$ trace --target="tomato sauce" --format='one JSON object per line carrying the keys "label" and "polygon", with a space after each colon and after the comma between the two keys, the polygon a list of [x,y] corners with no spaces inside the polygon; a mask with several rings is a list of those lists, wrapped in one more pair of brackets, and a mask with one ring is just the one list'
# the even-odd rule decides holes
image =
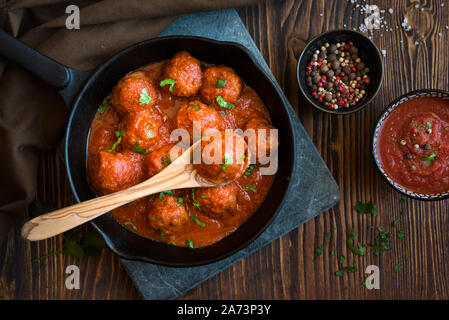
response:
{"label": "tomato sauce", "polygon": [[449,100],[433,97],[418,97],[403,102],[392,111],[386,118],[379,131],[377,146],[378,159],[387,176],[407,190],[422,194],[437,194],[449,191]]}
{"label": "tomato sauce", "polygon": [[[148,209],[156,197],[164,198],[165,194],[159,194],[140,199],[112,211],[112,216],[126,228],[140,235],[157,241],[179,246],[189,246],[189,241],[196,248],[210,245],[225,237],[235,230],[253,214],[261,204],[271,187],[274,176],[260,175],[260,167],[254,166],[234,182],[238,187],[236,204],[232,211],[219,217],[214,217],[195,205],[195,194],[199,189],[190,189],[174,190],[170,193],[182,199],[189,216],[197,219],[191,219],[183,225],[182,229],[168,236],[150,226],[148,214]],[[109,149],[117,139],[117,131],[124,120],[112,106],[105,110],[99,109],[92,124],[89,138],[87,166],[88,179],[94,191],[101,194],[110,193],[95,187],[95,171],[97,167],[96,163],[99,153]],[[234,104],[233,109],[224,109],[214,105],[222,118],[225,129],[232,129],[241,128],[250,119],[256,116],[263,118],[271,123],[268,112],[262,101],[254,90],[248,86],[244,86],[243,90]],[[172,121],[175,117],[179,108],[187,102],[200,99],[199,94],[188,97],[181,97],[172,95],[161,89],[159,85],[154,85],[158,96],[157,102],[153,107],[161,112],[164,118],[164,125],[159,128],[160,137],[159,142],[148,150],[148,154],[136,158],[134,165],[141,166],[145,158],[150,156],[151,152],[170,143],[168,138],[172,128]],[[164,61],[145,66],[139,70],[145,70],[155,79],[159,79],[163,71]],[[134,152],[132,148],[122,143],[116,147],[121,152]],[[143,176],[141,181],[149,178],[149,176]],[[167,133],[161,135],[161,131]]]}

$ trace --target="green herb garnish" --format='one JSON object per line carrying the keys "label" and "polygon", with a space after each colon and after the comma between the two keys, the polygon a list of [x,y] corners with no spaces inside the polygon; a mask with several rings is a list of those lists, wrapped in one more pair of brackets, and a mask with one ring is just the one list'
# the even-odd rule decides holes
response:
{"label": "green herb garnish", "polygon": [[355,245],[354,242],[355,238],[356,240],[356,235],[354,231],[352,230],[348,233],[347,245],[350,251],[357,255],[363,256],[366,255],[366,251],[364,247],[362,246],[360,242],[357,242]]}
{"label": "green herb garnish", "polygon": [[396,227],[398,225],[399,221],[400,220],[394,220],[393,223],[393,227]]}
{"label": "green herb garnish", "polygon": [[163,162],[167,164],[171,164],[172,161],[171,160],[169,156],[165,156],[162,160],[162,162]]}
{"label": "green herb garnish", "polygon": [[373,218],[377,216],[377,206],[371,202],[364,203],[357,201],[356,204],[356,211],[362,214],[371,214]]}
{"label": "green herb garnish", "polygon": [[160,192],[159,197],[162,201],[164,198],[164,194],[170,195],[174,195],[172,191],[171,190],[167,190],[167,191]]}
{"label": "green herb garnish", "polygon": [[124,131],[121,129],[115,132],[117,137],[117,139],[114,143],[111,149],[108,149],[105,151],[109,152],[113,152],[117,146],[118,145],[121,143],[121,140],[124,135]]}
{"label": "green herb garnish", "polygon": [[131,227],[135,230],[137,230],[137,227],[132,223],[134,222],[128,221],[123,224],[125,225],[131,225]]}
{"label": "green herb garnish", "polygon": [[102,114],[113,104],[109,101],[107,101],[107,102],[103,104],[98,108],[98,113],[101,114]]}
{"label": "green herb garnish", "polygon": [[151,124],[148,124],[146,128],[146,136],[149,138],[153,138],[154,136],[154,135],[150,128],[151,128]]}
{"label": "green herb garnish", "polygon": [[233,164],[233,160],[231,155],[225,154],[224,157],[224,162],[221,166],[221,168],[224,172],[227,168],[227,167]]}
{"label": "green herb garnish", "polygon": [[405,237],[405,231],[403,230],[399,230],[397,234],[398,238],[402,238],[401,239]]}
{"label": "green herb garnish", "polygon": [[219,79],[216,84],[216,88],[223,88],[225,86],[226,82],[226,80],[220,79]]}
{"label": "green herb garnish", "polygon": [[227,103],[222,96],[217,96],[216,99],[216,101],[220,107],[227,109],[232,109],[234,106],[234,104]]}
{"label": "green herb garnish", "polygon": [[172,92],[173,90],[173,88],[176,82],[176,80],[170,78],[166,78],[168,79],[163,80],[160,82],[160,86],[163,87],[166,85],[170,85],[169,91]]}
{"label": "green herb garnish", "polygon": [[319,246],[315,249],[314,254],[314,261],[316,261],[322,254],[324,249],[323,246]]}
{"label": "green herb garnish", "polygon": [[246,185],[245,190],[247,191],[251,191],[255,193],[256,193],[256,186],[252,185]]}
{"label": "green herb garnish", "polygon": [[341,265],[345,262],[346,258],[344,255],[341,255],[339,261],[339,265]]}
{"label": "green herb garnish", "polygon": [[163,233],[162,230],[159,229],[160,236],[163,241],[165,241],[165,238]]}
{"label": "green herb garnish", "polygon": [[422,160],[426,162],[427,162],[428,165],[431,166],[436,157],[436,154],[435,153],[431,153],[433,154],[423,156]]}
{"label": "green herb garnish", "polygon": [[142,89],[139,100],[139,103],[142,105],[148,105],[151,101],[152,99],[148,93],[147,89],[143,88],[145,89]]}
{"label": "green herb garnish", "polygon": [[196,224],[203,228],[205,227],[205,224],[198,219],[197,217],[192,215],[191,218]]}
{"label": "green herb garnish", "polygon": [[391,250],[391,245],[388,245],[389,239],[391,235],[391,234],[382,230],[382,228],[378,227],[377,229],[379,233],[379,234],[375,239],[375,243],[373,244],[367,244],[375,250],[374,254],[379,257],[380,252],[383,251],[387,251]]}
{"label": "green herb garnish", "polygon": [[326,235],[327,238],[331,238],[332,234],[331,232],[327,232]]}
{"label": "green herb garnish", "polygon": [[180,197],[178,198],[178,202],[177,206],[179,207],[183,204],[184,200],[182,197]]}
{"label": "green herb garnish", "polygon": [[394,266],[394,271],[397,272],[401,270],[403,266],[402,263],[399,263]]}
{"label": "green herb garnish", "polygon": [[353,267],[345,267],[340,270],[338,270],[335,274],[338,276],[343,276],[345,272],[349,273],[353,273],[357,271],[357,264],[355,261],[353,264]]}
{"label": "green herb garnish", "polygon": [[426,127],[431,128],[432,127],[432,123],[429,121],[427,122],[426,123]]}
{"label": "green herb garnish", "polygon": [[133,150],[140,154],[145,155],[149,152],[148,151],[139,147],[139,143],[138,140],[134,146],[133,145]]}
{"label": "green herb garnish", "polygon": [[250,176],[255,168],[259,167],[258,166],[257,164],[250,164],[248,168],[245,170],[244,175],[246,176]]}
{"label": "green herb garnish", "polygon": [[192,188],[192,201],[193,205],[199,209],[201,211],[200,203],[196,200],[195,195],[195,188]]}
{"label": "green herb garnish", "polygon": [[191,248],[194,248],[193,241],[189,239],[187,239],[186,242],[187,246]]}
{"label": "green herb garnish", "polygon": [[194,110],[197,111],[199,110],[199,104],[195,102],[193,105]]}

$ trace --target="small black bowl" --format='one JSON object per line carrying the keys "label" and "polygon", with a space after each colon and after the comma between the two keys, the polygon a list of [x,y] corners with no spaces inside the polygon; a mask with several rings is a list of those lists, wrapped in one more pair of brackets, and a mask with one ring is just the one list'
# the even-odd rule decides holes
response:
{"label": "small black bowl", "polygon": [[[312,105],[325,112],[336,114],[349,114],[360,110],[364,107],[369,104],[379,91],[382,82],[384,70],[381,53],[377,47],[370,39],[360,32],[344,29],[326,32],[321,34],[312,39],[305,47],[299,59],[297,69],[297,77],[300,89],[303,94]],[[371,83],[366,89],[366,93],[360,101],[354,106],[347,108],[342,108],[335,110],[330,109],[313,98],[310,90],[306,83],[306,68],[315,51],[320,49],[326,43],[347,42],[351,40],[359,50],[358,53],[359,58],[363,61],[370,70],[369,75],[371,79]]]}
{"label": "small black bowl", "polygon": [[408,197],[420,200],[441,200],[449,198],[449,189],[447,192],[435,194],[426,194],[416,193],[408,190],[404,187],[400,185],[387,175],[380,162],[377,153],[377,142],[380,128],[391,112],[405,101],[425,96],[435,97],[447,100],[449,100],[449,91],[434,89],[421,89],[423,90],[418,90],[407,93],[399,97],[387,106],[379,117],[378,121],[374,130],[372,148],[374,160],[381,174],[392,187]]}

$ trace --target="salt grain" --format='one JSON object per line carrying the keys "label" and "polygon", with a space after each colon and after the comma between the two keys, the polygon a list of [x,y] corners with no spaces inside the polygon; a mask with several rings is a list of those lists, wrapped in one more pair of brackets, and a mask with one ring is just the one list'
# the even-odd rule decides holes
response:
{"label": "salt grain", "polygon": [[383,56],[386,56],[387,51],[384,49],[382,50],[381,51]]}
{"label": "salt grain", "polygon": [[393,14],[393,9],[391,8],[389,8],[388,11],[390,14]]}

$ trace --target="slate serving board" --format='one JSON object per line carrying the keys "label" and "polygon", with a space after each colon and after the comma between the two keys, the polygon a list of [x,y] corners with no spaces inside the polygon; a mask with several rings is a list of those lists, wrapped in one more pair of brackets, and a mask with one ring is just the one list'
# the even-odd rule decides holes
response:
{"label": "slate serving board", "polygon": [[[225,259],[208,265],[188,268],[179,268],[154,265],[149,263],[122,259],[122,262],[144,299],[174,299],[248,255],[256,251],[335,205],[339,199],[339,188],[290,105],[288,111],[293,120],[297,144],[296,166],[293,170],[290,190],[287,196],[287,200],[275,219],[272,223],[258,238],[245,248]],[[177,35],[185,35],[200,36],[222,41],[231,41],[239,43],[247,48],[253,55],[267,74],[275,80],[269,68],[235,10],[231,9],[213,12],[182,15],[160,36]]]}

